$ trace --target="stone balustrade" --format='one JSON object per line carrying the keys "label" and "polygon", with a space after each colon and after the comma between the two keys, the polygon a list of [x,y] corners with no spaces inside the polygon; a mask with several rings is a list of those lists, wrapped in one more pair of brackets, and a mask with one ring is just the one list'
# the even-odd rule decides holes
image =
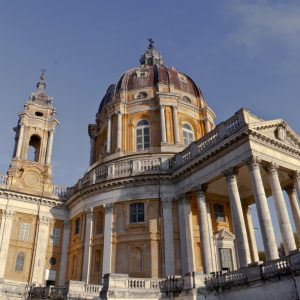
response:
{"label": "stone balustrade", "polygon": [[254,266],[250,266],[246,268],[242,268],[238,270],[230,272],[217,272],[211,276],[207,276],[205,280],[205,285],[207,290],[219,290],[219,288],[225,289],[229,289],[235,287],[247,284],[251,282],[258,281],[270,280],[270,278],[277,278],[283,275],[291,275],[294,271],[300,272],[300,252],[296,251],[290,255],[280,259],[275,260],[259,265]]}
{"label": "stone balustrade", "polygon": [[202,154],[216,145],[229,136],[232,135],[241,129],[246,123],[244,112],[244,110],[240,110],[234,115],[226,121],[222,122],[207,134],[198,140],[192,143],[185,149],[179,153],[178,152],[170,162],[172,170],[175,170],[179,168],[196,157]]}
{"label": "stone balustrade", "polygon": [[4,298],[7,299],[25,299],[27,294],[28,294],[28,286],[25,284],[21,284],[6,282],[1,282],[0,285],[0,299],[2,299],[8,295],[12,298]]}
{"label": "stone balustrade", "polygon": [[167,158],[163,159],[159,157],[141,157],[129,158],[131,157],[120,160],[116,160],[107,162],[102,164],[91,170],[86,174],[72,187],[68,188],[67,195],[69,195],[76,191],[80,188],[84,187],[110,179],[119,178],[138,175],[145,174],[156,174],[169,171],[169,162]]}
{"label": "stone balustrade", "polygon": [[52,190],[54,196],[57,196],[61,198],[66,198],[67,188],[63,186],[57,185],[53,185]]}
{"label": "stone balustrade", "polygon": [[1,174],[0,175],[0,187],[6,187],[7,183],[7,175]]}

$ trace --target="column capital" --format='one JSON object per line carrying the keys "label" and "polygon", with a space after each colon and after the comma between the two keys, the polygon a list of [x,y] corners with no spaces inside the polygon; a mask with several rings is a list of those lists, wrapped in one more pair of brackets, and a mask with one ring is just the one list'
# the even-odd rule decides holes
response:
{"label": "column capital", "polygon": [[204,196],[205,192],[207,191],[208,185],[209,184],[200,184],[198,185],[193,189],[196,194],[197,197],[201,197]]}
{"label": "column capital", "polygon": [[183,205],[187,204],[190,205],[191,201],[190,197],[187,196],[186,193],[182,193],[178,195],[177,194],[176,201],[178,204],[179,205]]}
{"label": "column capital", "polygon": [[278,168],[279,170],[279,165],[274,162],[270,162],[266,167],[266,169],[265,167],[266,171],[268,174],[277,173]]}
{"label": "column capital", "polygon": [[164,109],[166,105],[167,104],[160,104],[160,109]]}
{"label": "column capital", "polygon": [[113,203],[106,203],[108,204],[104,204],[105,214],[111,214],[113,211]]}
{"label": "column capital", "polygon": [[251,156],[245,161],[250,171],[251,171],[255,168],[259,168],[259,167],[261,163],[261,159],[256,156],[252,156],[254,155]]}
{"label": "column capital", "polygon": [[171,197],[162,197],[161,200],[163,208],[172,208],[173,200],[173,198]]}
{"label": "column capital", "polygon": [[110,120],[111,120],[112,116],[112,114],[110,112],[107,116],[107,119]]}
{"label": "column capital", "polygon": [[51,218],[46,216],[40,216],[39,220],[39,224],[44,225],[45,225],[49,226]]}
{"label": "column capital", "polygon": [[227,182],[229,182],[234,179],[235,179],[238,173],[238,169],[234,168],[230,168],[228,169],[223,172],[222,171],[222,175],[224,175],[226,179]]}
{"label": "column capital", "polygon": [[178,107],[177,105],[173,105],[172,108],[173,106],[174,111],[176,111],[177,113]]}
{"label": "column capital", "polygon": [[9,219],[13,219],[15,215],[15,211],[13,210],[8,209],[4,209],[3,212],[4,218]]}
{"label": "column capital", "polygon": [[114,113],[117,115],[123,115],[122,111],[120,110],[119,110]]}
{"label": "column capital", "polygon": [[93,207],[86,209],[86,217],[88,218],[92,218],[93,216]]}
{"label": "column capital", "polygon": [[284,187],[284,189],[288,195],[290,195],[294,193],[295,193],[295,185],[294,184],[290,184],[290,185]]}

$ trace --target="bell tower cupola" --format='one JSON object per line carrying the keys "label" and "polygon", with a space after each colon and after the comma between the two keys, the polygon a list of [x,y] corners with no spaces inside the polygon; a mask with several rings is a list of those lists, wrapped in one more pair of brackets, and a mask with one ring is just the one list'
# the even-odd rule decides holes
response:
{"label": "bell tower cupola", "polygon": [[45,79],[45,71],[43,71],[37,84],[37,90],[33,92],[24,106],[24,110],[19,115],[18,125],[13,129],[16,133],[15,144],[12,161],[8,173],[8,187],[12,190],[20,191],[43,196],[52,196],[52,169],[51,162],[53,141],[55,128],[59,123],[56,117],[56,112],[52,102],[52,98],[48,96],[45,90],[46,86]]}

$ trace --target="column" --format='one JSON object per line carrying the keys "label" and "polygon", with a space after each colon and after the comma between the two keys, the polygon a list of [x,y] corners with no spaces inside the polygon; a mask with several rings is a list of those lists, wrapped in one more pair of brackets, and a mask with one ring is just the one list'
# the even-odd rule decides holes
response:
{"label": "column", "polygon": [[89,284],[90,271],[91,263],[91,257],[92,253],[91,248],[91,241],[93,233],[93,208],[91,208],[86,211],[85,237],[84,244],[83,264],[82,267],[82,279],[85,283]]}
{"label": "column", "polygon": [[177,106],[173,106],[172,112],[173,114],[172,113],[173,119],[173,124],[174,136],[174,140],[175,144],[178,144],[179,142],[179,128],[178,119],[177,110]]}
{"label": "column", "polygon": [[52,151],[53,144],[54,130],[50,130],[49,132],[49,136],[48,140],[47,149],[46,164],[50,164],[51,163]]}
{"label": "column", "polygon": [[110,153],[111,151],[111,115],[108,115],[107,126],[107,153]]}
{"label": "column", "polygon": [[4,276],[7,259],[8,252],[12,226],[13,224],[14,216],[15,212],[11,210],[3,210],[3,212],[0,230],[0,279],[4,279]]}
{"label": "column", "polygon": [[204,121],[205,123],[205,127],[206,133],[210,132],[211,130],[211,126],[208,118],[206,117]]}
{"label": "column", "polygon": [[50,218],[45,216],[40,216],[38,222],[38,230],[36,246],[34,260],[34,264],[33,269],[32,278],[31,282],[35,284],[42,285],[43,285],[45,280],[44,276],[46,257],[49,238],[49,228]]}
{"label": "column", "polygon": [[283,195],[277,170],[279,166],[272,163],[268,169],[269,178],[272,192],[272,197],[274,201],[275,207],[283,242],[285,253],[287,255],[293,250],[297,249],[296,248],[293,232],[289,218],[288,213]]}
{"label": "column", "polygon": [[165,115],[165,107],[164,105],[160,105],[160,117],[161,133],[161,141],[162,143],[166,143],[167,141],[166,136],[166,132]]}
{"label": "column", "polygon": [[295,187],[298,199],[299,202],[300,200],[300,171],[296,171],[298,172],[295,172]]}
{"label": "column", "polygon": [[120,150],[122,149],[122,113],[119,111],[117,114],[117,149]]}
{"label": "column", "polygon": [[182,271],[182,275],[195,271],[195,267],[194,250],[192,230],[191,209],[191,200],[187,198],[186,194],[182,194],[177,197],[178,205],[179,226],[180,232],[180,237],[181,257]]}
{"label": "column", "polygon": [[246,207],[245,210],[245,215],[246,225],[248,233],[248,238],[252,262],[259,262],[259,258],[258,253],[256,240],[255,236],[254,229],[251,212],[251,207]]}
{"label": "column", "polygon": [[164,243],[165,265],[165,274],[166,278],[168,276],[175,275],[175,271],[174,250],[173,229],[172,205],[172,198],[162,198],[163,214],[164,236]]}
{"label": "column", "polygon": [[18,140],[16,155],[17,158],[20,158],[21,154],[22,145],[23,141],[24,131],[24,124],[21,124],[20,127],[19,135]]}
{"label": "column", "polygon": [[211,239],[207,215],[207,209],[205,196],[205,192],[207,188],[207,186],[198,186],[196,189],[196,193],[197,205],[199,225],[200,237],[200,241],[202,260],[203,273],[206,274],[210,274],[212,271],[212,263],[211,242],[210,244]]}
{"label": "column", "polygon": [[258,216],[264,247],[267,261],[274,260],[279,258],[277,246],[270,213],[265,192],[260,171],[259,165],[260,161],[255,157],[251,157],[247,163],[251,179],[255,201],[257,209]]}
{"label": "column", "polygon": [[111,269],[112,251],[112,233],[113,213],[113,204],[111,203],[107,203],[109,204],[105,204],[104,209],[105,207],[105,217],[104,232],[104,236],[103,257],[103,262],[102,277],[103,275],[111,273]]}
{"label": "column", "polygon": [[239,267],[247,267],[251,261],[250,256],[249,247],[246,230],[241,201],[239,194],[236,175],[238,175],[236,171],[232,169],[228,169],[224,174],[226,178],[229,198],[230,200],[231,215],[233,223],[234,231],[236,239],[236,245],[239,262]]}
{"label": "column", "polygon": [[59,286],[63,286],[65,283],[67,266],[68,254],[68,249],[70,236],[69,223],[68,221],[64,221],[64,232],[63,234],[61,256],[59,278]]}
{"label": "column", "polygon": [[297,199],[294,185],[293,185],[291,186],[290,186],[285,189],[288,195],[291,207],[291,210],[292,212],[295,225],[298,238],[299,242],[300,240],[300,213],[298,201]]}

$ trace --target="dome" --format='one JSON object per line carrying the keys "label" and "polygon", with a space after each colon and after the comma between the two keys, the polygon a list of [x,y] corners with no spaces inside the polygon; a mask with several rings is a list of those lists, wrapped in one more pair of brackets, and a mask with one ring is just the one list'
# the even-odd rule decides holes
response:
{"label": "dome", "polygon": [[196,98],[203,99],[203,96],[201,91],[195,83],[190,77],[173,67],[168,67],[163,64],[161,54],[154,48],[152,39],[150,43],[146,52],[141,57],[140,61],[141,65],[138,67],[133,68],[123,73],[119,78],[116,84],[110,85],[100,104],[98,112],[101,112],[103,107],[113,96],[125,91],[126,92],[148,88],[156,88],[160,85],[168,87],[169,93],[171,89],[181,91],[190,95]]}

